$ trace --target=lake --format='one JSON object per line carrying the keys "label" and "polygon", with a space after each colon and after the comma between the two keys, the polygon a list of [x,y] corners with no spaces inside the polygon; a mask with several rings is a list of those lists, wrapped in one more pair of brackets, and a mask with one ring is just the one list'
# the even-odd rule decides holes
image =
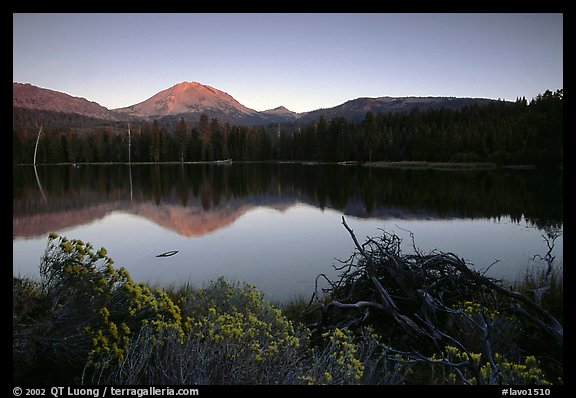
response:
{"label": "lake", "polygon": [[[454,253],[470,262],[477,269],[485,269],[497,260],[486,275],[513,281],[529,266],[541,264],[532,260],[534,255],[546,253],[547,247],[543,235],[563,231],[563,181],[561,172],[504,169],[470,170],[392,169],[347,165],[317,165],[273,163],[234,163],[228,164],[92,165],[83,165],[78,168],[68,165],[36,166],[13,166],[13,275],[38,278],[38,267],[51,231],[69,238],[91,242],[95,248],[105,247],[117,267],[124,266],[136,281],[179,286],[188,282],[198,287],[220,276],[256,285],[271,300],[280,301],[302,296],[308,299],[313,291],[316,276],[321,273],[335,277],[332,265],[348,258],[354,251],[353,242],[341,223],[342,215],[362,243],[369,236],[380,236],[381,229],[398,234],[403,240],[403,250],[410,253],[412,243],[409,231],[413,233],[416,245],[423,251],[437,250]],[[555,242],[556,265],[563,263],[563,239],[561,235]],[[155,257],[172,249],[179,252],[169,257]]]}

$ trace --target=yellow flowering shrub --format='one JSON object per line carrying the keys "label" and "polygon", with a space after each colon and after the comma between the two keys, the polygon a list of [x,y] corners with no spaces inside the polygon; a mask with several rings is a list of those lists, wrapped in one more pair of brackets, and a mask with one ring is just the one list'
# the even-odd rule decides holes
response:
{"label": "yellow flowering shrub", "polygon": [[[352,335],[348,332],[337,328],[335,330],[323,334],[322,336],[328,339],[328,344],[327,349],[331,358],[336,361],[339,376],[345,379],[351,378],[356,381],[360,380],[364,371],[364,366],[361,361],[357,358],[357,346],[352,340]],[[330,380],[334,379],[330,376]]]}
{"label": "yellow flowering shrub", "polygon": [[481,354],[471,352],[467,353],[460,349],[451,345],[447,345],[441,358],[435,355],[431,358],[431,361],[439,364],[449,362],[458,366],[461,376],[456,374],[452,367],[444,367],[448,372],[446,379],[452,384],[457,384],[468,383],[475,384],[538,385],[546,385],[551,384],[546,378],[541,368],[538,360],[533,356],[525,356],[522,361],[512,362],[503,355],[495,353],[491,362]]}
{"label": "yellow flowering shrub", "polygon": [[521,325],[516,317],[506,310],[506,305],[501,305],[499,308],[496,303],[482,303],[469,300],[456,302],[453,308],[456,313],[451,315],[449,330],[451,336],[452,336],[471,351],[481,351],[484,345],[485,335],[482,325],[489,324],[490,334],[490,341],[492,346],[492,350],[496,352],[501,352],[509,349],[511,345],[518,341]]}
{"label": "yellow flowering shrub", "polygon": [[[105,248],[96,249],[89,243],[50,233],[48,247],[40,265],[41,282],[37,283],[14,277],[13,290],[13,368],[20,379],[34,373],[37,358],[42,358],[46,371],[41,382],[129,384],[388,384],[429,382],[443,384],[537,384],[562,383],[561,376],[541,353],[519,349],[514,344],[526,324],[510,313],[509,302],[461,300],[450,304],[452,312],[435,314],[446,322],[453,344],[416,355],[390,347],[390,334],[380,335],[370,327],[355,324],[353,331],[344,328],[324,329],[321,323],[312,322],[313,332],[300,323],[295,323],[253,286],[245,283],[230,283],[221,278],[201,289],[153,287],[133,281],[126,269],[115,267]],[[491,358],[484,355],[486,330],[490,331]],[[55,380],[52,368],[60,378]]]}
{"label": "yellow flowering shrub", "polygon": [[[350,331],[337,329],[324,335],[322,345],[311,345],[310,331],[301,325],[297,326],[253,286],[245,283],[230,283],[221,278],[201,289],[189,289],[168,293],[166,289],[135,282],[123,267],[117,268],[105,249],[95,250],[91,244],[51,234],[41,269],[45,287],[65,300],[57,305],[69,312],[83,353],[87,353],[86,365],[82,373],[82,382],[136,383],[174,380],[167,378],[167,369],[171,369],[185,383],[193,381],[203,383],[225,383],[353,384],[361,381],[365,369]],[[147,365],[151,363],[164,363],[161,373],[156,372]],[[182,366],[197,366],[196,370],[182,371]],[[195,375],[205,375],[200,379],[189,379]],[[143,363],[134,363],[135,357]]]}
{"label": "yellow flowering shrub", "polygon": [[142,326],[151,325],[157,330],[164,329],[174,329],[183,335],[180,311],[164,290],[160,288],[153,290],[145,284],[134,282],[127,271],[122,267],[118,269],[114,268],[114,262],[107,254],[106,249],[102,248],[96,251],[90,243],[68,238],[51,233],[49,237],[49,244],[41,266],[41,274],[49,289],[62,291],[76,307],[75,311],[83,313],[84,321],[81,330],[90,343],[89,362],[97,367],[112,360],[122,361],[133,330],[139,330]]}
{"label": "yellow flowering shrub", "polygon": [[486,308],[479,303],[471,301],[465,301],[460,303],[459,303],[458,307],[466,314],[469,316],[474,317],[479,316],[482,312],[490,320],[494,319],[501,314],[498,310]]}
{"label": "yellow flowering shrub", "polygon": [[293,322],[287,319],[280,310],[264,299],[262,294],[253,285],[237,283],[231,284],[220,278],[204,289],[199,289],[190,293],[186,301],[183,305],[187,314],[186,319],[183,323],[183,329],[193,338],[214,343],[222,343],[227,345],[228,356],[240,356],[248,354],[257,362],[280,355],[287,349],[298,348],[300,344],[300,336],[295,329]]}

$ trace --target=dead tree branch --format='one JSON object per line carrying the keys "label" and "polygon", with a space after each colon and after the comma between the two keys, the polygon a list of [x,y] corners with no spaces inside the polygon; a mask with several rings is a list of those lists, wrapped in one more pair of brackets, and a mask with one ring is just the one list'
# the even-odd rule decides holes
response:
{"label": "dead tree branch", "polygon": [[[336,268],[341,273],[335,282],[321,274],[330,287],[323,289],[323,300],[317,289],[315,296],[323,318],[311,328],[317,332],[343,325],[359,326],[369,324],[382,333],[398,352],[409,353],[411,358],[419,361],[433,354],[440,354],[446,345],[456,346],[463,353],[481,352],[484,359],[495,369],[494,353],[500,350],[508,350],[506,335],[510,327],[506,317],[514,317],[530,324],[534,335],[550,336],[560,350],[563,346],[563,326],[542,304],[541,297],[549,288],[549,280],[537,291],[534,300],[520,292],[506,287],[499,281],[471,268],[465,261],[454,254],[434,251],[424,255],[417,247],[411,233],[414,254],[402,254],[400,247],[401,239],[396,235],[383,232],[381,237],[368,238],[362,245],[342,216],[342,224],[350,236],[356,249],[354,254]],[[549,250],[544,259],[551,270],[553,241],[547,241]],[[453,367],[459,371],[461,365],[452,363]],[[473,372],[478,374],[479,366],[475,365]],[[489,381],[497,377],[494,373]]]}

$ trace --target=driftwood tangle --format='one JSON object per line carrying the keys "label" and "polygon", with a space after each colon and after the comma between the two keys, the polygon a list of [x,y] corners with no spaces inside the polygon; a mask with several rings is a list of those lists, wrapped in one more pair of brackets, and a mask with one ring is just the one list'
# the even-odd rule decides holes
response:
{"label": "driftwood tangle", "polygon": [[[546,284],[535,291],[534,299],[504,286],[501,282],[469,267],[465,260],[452,253],[433,252],[422,254],[411,239],[415,254],[402,254],[400,247],[401,240],[397,235],[384,232],[380,238],[370,238],[362,245],[342,216],[342,224],[353,240],[356,250],[352,256],[335,268],[341,273],[335,282],[322,273],[316,280],[316,291],[312,297],[311,304],[316,300],[317,306],[309,306],[308,314],[314,311],[321,311],[320,320],[310,326],[316,334],[337,327],[341,328],[371,325],[404,354],[410,353],[412,358],[424,358],[433,353],[439,353],[447,345],[455,346],[467,353],[480,351],[491,363],[495,345],[506,346],[497,332],[503,316],[495,319],[491,314],[498,312],[530,324],[534,330],[553,344],[561,351],[563,346],[563,325],[541,305],[541,297],[550,288],[549,277],[553,258],[551,254],[552,246],[544,259],[548,265]],[[475,303],[480,311],[474,316],[464,310],[465,303]],[[329,286],[319,291],[318,283],[323,278]],[[454,326],[458,321],[462,324],[463,318],[467,326],[459,329]],[[470,344],[470,335],[476,336],[476,344]],[[455,330],[468,331],[459,335]]]}

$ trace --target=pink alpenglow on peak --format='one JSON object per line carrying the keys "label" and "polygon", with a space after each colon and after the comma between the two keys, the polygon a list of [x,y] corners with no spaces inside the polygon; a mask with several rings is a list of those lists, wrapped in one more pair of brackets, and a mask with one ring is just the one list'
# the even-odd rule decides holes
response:
{"label": "pink alpenglow on peak", "polygon": [[117,109],[115,111],[129,114],[134,116],[143,117],[158,117],[188,113],[199,113],[214,110],[223,111],[231,114],[251,116],[258,113],[256,111],[246,107],[240,103],[228,94],[212,87],[195,82],[181,82],[167,89],[163,90],[143,102],[128,107]]}
{"label": "pink alpenglow on peak", "polygon": [[108,120],[113,120],[117,117],[106,108],[96,103],[80,97],[75,97],[68,94],[27,84],[13,82],[13,108],[22,108],[32,110],[39,110],[78,114],[91,117]]}

